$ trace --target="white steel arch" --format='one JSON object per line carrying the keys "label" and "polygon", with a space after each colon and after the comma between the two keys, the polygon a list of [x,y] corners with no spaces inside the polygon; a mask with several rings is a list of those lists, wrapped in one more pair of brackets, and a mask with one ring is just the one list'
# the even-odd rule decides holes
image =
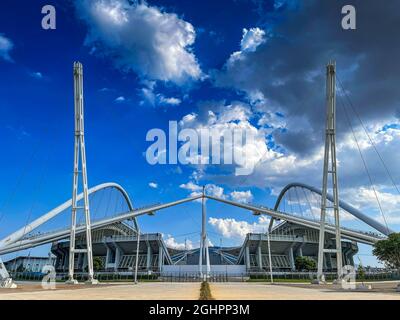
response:
{"label": "white steel arch", "polygon": [[[378,231],[387,236],[388,235],[394,232],[394,231],[372,218],[366,215],[359,210],[355,208],[351,205],[344,201],[339,199],[339,207],[345,210],[355,217],[373,228]],[[287,185],[282,189],[276,201],[274,209],[276,211],[278,211],[279,206],[282,199],[287,191],[292,188],[299,187],[306,189],[317,194],[322,195],[322,191],[321,190],[303,183],[295,182]],[[331,201],[333,200],[333,196],[331,194],[327,194],[327,199]]]}
{"label": "white steel arch", "polygon": [[[0,241],[0,249],[4,247],[9,246],[13,244],[43,224],[52,219],[72,205],[72,199],[71,199],[53,209],[40,217],[29,224],[13,233]],[[108,188],[115,188],[122,194],[126,201],[130,211],[134,209],[131,201],[126,191],[119,184],[112,182],[108,182],[96,186],[88,190],[89,195],[101,190]],[[77,197],[77,201],[83,200],[83,193],[80,193]],[[135,218],[135,226],[137,230],[137,223]]]}

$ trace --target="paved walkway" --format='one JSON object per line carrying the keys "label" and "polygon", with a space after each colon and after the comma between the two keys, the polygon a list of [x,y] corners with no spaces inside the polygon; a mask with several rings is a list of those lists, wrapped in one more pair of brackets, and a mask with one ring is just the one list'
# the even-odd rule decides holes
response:
{"label": "paved walkway", "polygon": [[367,292],[353,291],[351,292],[333,288],[319,288],[315,285],[304,285],[300,286],[284,284],[246,283],[210,283],[212,296],[218,300],[224,299],[243,300],[365,300],[400,300],[400,292],[395,292],[395,286],[392,285],[393,289],[389,289],[382,292]]}
{"label": "paved walkway", "polygon": [[140,283],[136,285],[132,283],[126,284],[102,284],[94,286],[80,285],[74,286],[70,286],[63,284],[58,286],[57,290],[43,290],[40,285],[34,284],[20,284],[18,289],[8,289],[0,290],[0,300],[97,300],[101,299],[108,300],[110,299],[115,300],[127,299],[132,300],[153,300],[157,299],[162,300],[197,300],[199,297],[200,283],[180,283],[150,282],[148,283]]}

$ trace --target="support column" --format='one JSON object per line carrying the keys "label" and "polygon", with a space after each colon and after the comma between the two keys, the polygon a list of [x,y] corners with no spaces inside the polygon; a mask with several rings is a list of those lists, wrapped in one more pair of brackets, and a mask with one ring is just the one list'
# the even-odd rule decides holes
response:
{"label": "support column", "polygon": [[63,270],[65,270],[63,271],[68,270],[69,256],[69,252],[64,251]]}
{"label": "support column", "polygon": [[115,255],[114,271],[118,271],[119,264],[122,256],[123,254],[123,252],[121,248],[115,243],[114,244],[116,248]]}
{"label": "support column", "polygon": [[327,257],[331,258],[330,253],[324,253],[323,269],[327,270],[328,268],[327,261]]}
{"label": "support column", "polygon": [[147,243],[147,253],[146,268],[147,270],[151,270],[152,263],[151,258],[152,260],[152,252],[151,247],[149,243]]}
{"label": "support column", "polygon": [[109,246],[107,244],[106,247],[106,251],[107,249],[106,254],[105,269],[109,268],[108,267],[108,265],[110,261],[111,254],[111,250]]}
{"label": "support column", "polygon": [[63,272],[65,271],[65,262],[66,256],[64,251],[60,250],[60,256],[58,268],[60,270]]}
{"label": "support column", "polygon": [[262,258],[262,254],[261,241],[257,249],[258,253],[258,265],[260,270],[263,270]]}
{"label": "support column", "polygon": [[289,249],[289,258],[291,266],[291,270],[294,271],[295,269],[295,264],[293,250],[293,244]]}
{"label": "support column", "polygon": [[342,257],[343,265],[347,265],[348,264],[347,261],[347,252],[348,248],[346,248],[348,247],[344,248],[344,251],[342,247]]}
{"label": "support column", "polygon": [[161,246],[159,246],[159,255],[158,257],[159,261],[158,262],[159,266],[159,270],[160,274],[162,272],[163,260],[163,250]]}
{"label": "support column", "polygon": [[246,267],[247,271],[250,271],[251,264],[250,263],[250,255],[249,248],[248,244],[246,244],[245,251],[245,255]]}

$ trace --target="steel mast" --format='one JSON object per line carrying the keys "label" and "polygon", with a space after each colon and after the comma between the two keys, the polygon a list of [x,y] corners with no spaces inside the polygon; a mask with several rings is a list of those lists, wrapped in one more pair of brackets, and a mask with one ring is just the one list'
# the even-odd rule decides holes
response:
{"label": "steel mast", "polygon": [[[83,92],[83,68],[81,62],[74,62],[73,70],[74,78],[74,112],[75,124],[74,161],[73,184],[72,200],[71,219],[70,248],[69,255],[69,278],[67,283],[75,284],[78,282],[74,278],[74,263],[75,253],[86,253],[88,265],[88,284],[95,284],[99,282],[94,279],[93,264],[91,229],[88,190],[87,173],[86,158],[84,136],[84,115]],[[78,210],[83,210],[85,215],[86,237],[86,249],[75,249],[76,223],[76,216]],[[78,200],[77,202],[79,177],[81,175],[83,192],[83,206],[78,206]],[[80,165],[82,169],[78,169]]]}
{"label": "steel mast", "polygon": [[[339,281],[342,277],[342,256],[341,237],[339,215],[339,206],[338,183],[337,173],[336,152],[336,90],[335,86],[336,68],[336,62],[330,61],[327,66],[326,71],[326,94],[327,106],[326,127],[325,146],[322,191],[321,206],[321,214],[319,240],[317,282],[324,282],[325,278],[323,273],[324,257],[324,253],[335,253],[337,265],[337,278]],[[333,209],[333,213],[335,222],[335,249],[329,249],[325,248],[325,235],[326,215],[328,209]],[[333,198],[331,202],[332,206],[327,206],[328,184],[331,183]]]}
{"label": "steel mast", "polygon": [[199,256],[199,269],[200,277],[203,278],[203,257],[206,261],[206,273],[205,277],[208,278],[210,273],[210,264],[209,255],[208,240],[206,232],[206,208],[205,203],[206,199],[205,194],[205,188],[203,185],[202,200],[202,227],[200,243]]}

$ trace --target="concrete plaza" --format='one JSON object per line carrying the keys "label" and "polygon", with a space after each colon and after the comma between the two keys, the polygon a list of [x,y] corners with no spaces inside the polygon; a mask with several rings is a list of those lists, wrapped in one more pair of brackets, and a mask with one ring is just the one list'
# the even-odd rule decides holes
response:
{"label": "concrete plaza", "polygon": [[363,292],[361,291],[352,291],[344,290],[336,286],[328,285],[322,286],[307,284],[289,284],[241,283],[211,283],[211,293],[215,299],[250,300],[400,300],[400,292],[396,292],[396,283],[392,283],[384,285],[380,284],[371,284],[378,289]]}
{"label": "concrete plaza", "polygon": [[145,282],[134,285],[133,283],[115,284],[101,284],[92,286],[83,284],[75,285],[67,285],[63,284],[57,285],[56,290],[45,290],[38,284],[27,283],[19,285],[18,289],[8,289],[0,290],[0,300],[127,300],[197,300],[199,296],[200,283],[187,283]]}
{"label": "concrete plaza", "polygon": [[[200,291],[200,282],[144,282],[136,285],[132,283],[104,283],[92,286],[83,284],[75,285],[58,284],[55,290],[44,290],[39,283],[29,282],[19,283],[18,289],[0,289],[0,300],[120,300],[124,299],[135,300],[198,300]],[[226,283],[210,283],[212,296],[217,300],[231,299],[236,300],[358,300],[400,300],[400,292],[396,292],[397,282],[372,283],[373,289],[365,292],[344,290],[336,286],[328,285],[322,286],[306,284],[291,284],[285,283],[277,284],[237,282],[230,282]]]}

